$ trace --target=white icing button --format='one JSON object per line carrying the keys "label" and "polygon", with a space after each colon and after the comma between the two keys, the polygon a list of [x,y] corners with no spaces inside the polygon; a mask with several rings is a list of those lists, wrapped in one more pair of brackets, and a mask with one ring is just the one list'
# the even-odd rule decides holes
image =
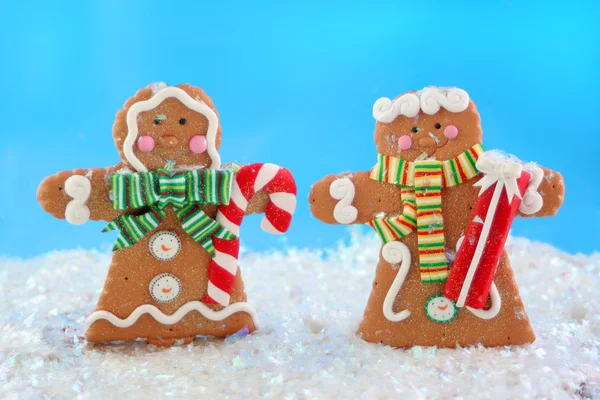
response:
{"label": "white icing button", "polygon": [[162,273],[153,278],[149,285],[149,288],[152,298],[157,301],[163,303],[173,301],[180,294],[181,288],[180,280],[172,274],[168,273]]}
{"label": "white icing button", "polygon": [[181,241],[175,233],[168,231],[161,231],[152,236],[149,243],[149,249],[152,255],[156,258],[163,261],[171,260],[177,256],[181,248]]}
{"label": "white icing button", "polygon": [[457,314],[458,310],[454,302],[441,294],[437,294],[429,298],[426,304],[426,314],[432,321],[441,323],[445,322],[449,322],[455,318]]}

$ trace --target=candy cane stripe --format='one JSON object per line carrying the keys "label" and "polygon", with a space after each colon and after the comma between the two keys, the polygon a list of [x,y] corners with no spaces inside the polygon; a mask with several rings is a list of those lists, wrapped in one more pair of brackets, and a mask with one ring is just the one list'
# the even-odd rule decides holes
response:
{"label": "candy cane stripe", "polygon": [[258,173],[255,179],[254,188],[255,192],[260,190],[266,185],[272,181],[281,168],[273,164],[264,164]]}
{"label": "candy cane stripe", "polygon": [[291,193],[275,193],[270,196],[271,201],[274,205],[292,214],[295,210],[296,206],[296,196]]}
{"label": "candy cane stripe", "polygon": [[278,235],[284,233],[283,231],[279,231],[278,229],[273,226],[269,220],[265,218],[261,222],[261,227],[265,232]]}
{"label": "candy cane stripe", "polygon": [[208,283],[207,293],[207,297],[208,296],[218,304],[224,305],[228,305],[230,300],[230,295],[228,294],[224,291],[215,286],[210,280]]}
{"label": "candy cane stripe", "polygon": [[213,259],[218,265],[230,273],[230,274],[235,275],[237,271],[237,259],[233,256],[224,252],[216,251]]}
{"label": "candy cane stripe", "polygon": [[283,232],[287,231],[291,223],[291,214],[284,210],[275,206],[272,202],[266,205],[265,216],[264,220],[268,220],[271,224],[276,230],[283,233]]}
{"label": "candy cane stripe", "polygon": [[252,198],[255,192],[254,189],[254,182],[259,169],[262,164],[254,164],[242,168],[238,171],[236,175],[235,180],[238,185],[240,192],[247,200]]}
{"label": "candy cane stripe", "polygon": [[240,225],[244,217],[245,209],[240,207],[237,202],[232,201],[228,206],[219,207],[219,211],[217,215],[222,214],[226,216],[228,220],[236,224],[236,225]]}
{"label": "candy cane stripe", "polygon": [[283,193],[295,191],[295,183],[292,175],[290,171],[284,168],[280,168],[275,177],[275,178],[268,183],[262,188],[269,193],[275,193],[279,192]]}
{"label": "candy cane stripe", "polygon": [[213,264],[214,268],[211,269],[209,273],[209,280],[214,286],[228,294],[230,294],[233,287],[234,282],[235,278],[235,274],[232,274],[228,271],[217,264]]}
{"label": "candy cane stripe", "polygon": [[230,240],[226,239],[218,238],[213,238],[214,245],[216,250],[222,253],[225,253],[236,258],[239,253],[240,242],[239,239]]}
{"label": "candy cane stripe", "polygon": [[265,217],[260,226],[269,233],[278,234],[284,233],[290,226],[293,213],[296,207],[296,186],[292,175],[289,170],[272,164],[265,164],[257,163],[240,168],[235,175],[232,187],[230,204],[219,206],[216,219],[224,228],[232,232],[237,237],[232,240],[221,239],[213,235],[212,239],[215,249],[215,253],[209,268],[209,280],[207,292],[204,302],[210,304],[229,305],[231,292],[236,274],[239,255],[239,228],[242,222],[249,202],[257,191],[264,190],[269,196],[269,202],[265,209]]}
{"label": "candy cane stripe", "polygon": [[231,199],[233,201],[237,204],[238,208],[244,210],[246,209],[248,204],[248,200],[244,197],[238,184],[237,181],[234,181],[232,186]]}
{"label": "candy cane stripe", "polygon": [[239,237],[240,230],[239,225],[236,224],[230,221],[224,214],[218,213],[216,218],[215,220],[219,223],[226,229],[233,233],[234,235]]}

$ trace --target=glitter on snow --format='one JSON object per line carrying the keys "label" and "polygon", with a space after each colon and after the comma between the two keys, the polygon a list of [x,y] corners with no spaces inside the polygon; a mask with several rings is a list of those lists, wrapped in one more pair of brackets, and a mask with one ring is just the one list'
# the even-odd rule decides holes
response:
{"label": "glitter on snow", "polygon": [[325,251],[312,251],[289,248],[282,252],[242,254],[241,266],[250,303],[257,308],[263,329],[250,335],[243,330],[226,341],[198,337],[191,345],[159,348],[141,342],[107,345],[87,345],[82,330],[84,318],[91,313],[101,290],[110,258],[108,253],[78,250],[55,252],[27,260],[0,258],[0,398],[138,398],[191,397],[205,399],[241,398],[306,399],[350,398],[357,399],[494,398],[600,398],[600,253],[589,256],[566,254],[546,244],[534,243],[522,238],[509,238],[508,246],[522,296],[538,338],[534,346],[488,349],[477,347],[455,350],[418,347],[403,350],[367,343],[357,338],[354,333],[362,316],[374,275],[379,246],[376,238],[355,233],[350,243]]}

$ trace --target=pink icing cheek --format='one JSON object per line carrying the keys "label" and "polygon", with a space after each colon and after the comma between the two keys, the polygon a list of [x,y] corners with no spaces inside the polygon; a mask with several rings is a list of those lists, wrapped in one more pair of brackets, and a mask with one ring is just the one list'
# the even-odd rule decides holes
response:
{"label": "pink icing cheek", "polygon": [[150,136],[142,136],[138,139],[137,144],[137,146],[140,151],[145,152],[150,152],[154,149],[155,145],[155,143],[154,139]]}
{"label": "pink icing cheek", "polygon": [[196,135],[191,138],[191,139],[189,143],[189,147],[192,152],[198,154],[202,153],[206,151],[208,146],[206,137],[201,135]]}
{"label": "pink icing cheek", "polygon": [[401,150],[407,150],[411,148],[412,146],[412,141],[411,137],[407,135],[402,135],[398,140],[398,145]]}
{"label": "pink icing cheek", "polygon": [[447,125],[449,126],[446,126],[443,133],[448,139],[455,139],[458,135],[458,129],[456,126],[452,125]]}

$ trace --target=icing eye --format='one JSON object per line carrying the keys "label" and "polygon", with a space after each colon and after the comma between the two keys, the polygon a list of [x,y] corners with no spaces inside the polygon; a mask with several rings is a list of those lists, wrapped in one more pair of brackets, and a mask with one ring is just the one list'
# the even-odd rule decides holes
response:
{"label": "icing eye", "polygon": [[155,125],[159,125],[161,122],[162,121],[158,118],[156,118],[155,117],[154,122]]}
{"label": "icing eye", "polygon": [[420,129],[417,127],[413,127],[411,130],[411,132],[415,133],[419,132]]}
{"label": "icing eye", "polygon": [[441,124],[440,123],[436,123],[435,126],[436,129],[440,129],[441,128]]}
{"label": "icing eye", "polygon": [[186,120],[185,118],[181,118],[179,121],[180,126],[181,125],[185,125],[186,121]]}

